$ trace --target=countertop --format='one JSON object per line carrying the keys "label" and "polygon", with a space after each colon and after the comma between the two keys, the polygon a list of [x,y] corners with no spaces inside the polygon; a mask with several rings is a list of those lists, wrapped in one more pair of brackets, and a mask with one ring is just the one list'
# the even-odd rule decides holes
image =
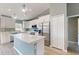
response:
{"label": "countertop", "polygon": [[23,41],[27,43],[36,43],[38,41],[43,39],[43,41],[45,37],[44,36],[34,35],[29,34],[25,33],[18,33],[20,34],[15,34],[13,35],[14,37]]}

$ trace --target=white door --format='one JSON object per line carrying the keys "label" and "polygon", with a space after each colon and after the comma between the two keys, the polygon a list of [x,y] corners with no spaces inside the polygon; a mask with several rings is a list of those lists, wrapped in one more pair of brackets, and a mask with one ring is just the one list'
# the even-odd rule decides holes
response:
{"label": "white door", "polygon": [[53,47],[57,47],[57,38],[58,40],[57,33],[57,18],[55,17],[53,17],[51,23],[51,44]]}
{"label": "white door", "polygon": [[57,48],[62,49],[64,48],[64,15],[62,14],[60,15],[59,15],[52,17],[51,24],[51,44],[52,46]]}
{"label": "white door", "polygon": [[58,15],[57,17],[58,27],[57,25],[58,29],[58,33],[57,31],[58,36],[58,40],[57,38],[58,42],[58,47],[59,49],[63,49],[64,47],[64,15],[62,14],[63,15]]}

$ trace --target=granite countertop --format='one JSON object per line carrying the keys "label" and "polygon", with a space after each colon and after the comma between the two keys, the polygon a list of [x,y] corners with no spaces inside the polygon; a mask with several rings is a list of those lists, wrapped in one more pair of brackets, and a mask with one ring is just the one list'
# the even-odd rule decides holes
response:
{"label": "granite countertop", "polygon": [[27,43],[34,43],[40,40],[41,39],[42,40],[43,38],[43,41],[45,37],[43,36],[36,35],[32,35],[25,33],[20,33],[13,35],[14,37],[23,41]]}

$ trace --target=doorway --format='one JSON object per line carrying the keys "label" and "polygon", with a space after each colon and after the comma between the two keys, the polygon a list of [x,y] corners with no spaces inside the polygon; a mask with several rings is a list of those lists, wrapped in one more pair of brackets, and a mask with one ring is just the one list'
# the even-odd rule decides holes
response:
{"label": "doorway", "polygon": [[78,40],[79,36],[78,38],[79,28],[79,17],[71,17],[69,18],[68,19],[68,46],[67,50],[70,52],[77,53],[79,54],[79,49]]}

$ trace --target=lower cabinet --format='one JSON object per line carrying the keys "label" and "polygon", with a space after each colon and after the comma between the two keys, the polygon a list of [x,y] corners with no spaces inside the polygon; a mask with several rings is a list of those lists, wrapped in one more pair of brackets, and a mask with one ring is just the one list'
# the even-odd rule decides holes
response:
{"label": "lower cabinet", "polygon": [[0,32],[0,43],[3,44],[10,42],[10,32]]}

